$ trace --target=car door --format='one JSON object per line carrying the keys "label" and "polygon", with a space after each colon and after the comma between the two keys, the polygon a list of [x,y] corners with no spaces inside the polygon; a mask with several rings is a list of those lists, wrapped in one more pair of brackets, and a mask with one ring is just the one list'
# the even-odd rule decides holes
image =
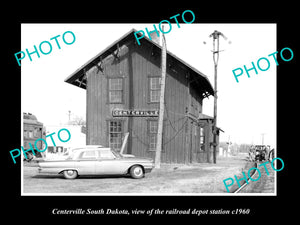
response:
{"label": "car door", "polygon": [[120,165],[120,161],[116,157],[109,149],[105,149],[103,150],[99,150],[99,157],[96,164],[96,173],[100,175],[112,175],[123,174],[124,172],[124,168]]}
{"label": "car door", "polygon": [[85,150],[87,151],[82,151],[78,157],[75,162],[75,167],[78,171],[79,175],[92,175],[96,173],[96,164],[98,156],[97,151],[95,150]]}

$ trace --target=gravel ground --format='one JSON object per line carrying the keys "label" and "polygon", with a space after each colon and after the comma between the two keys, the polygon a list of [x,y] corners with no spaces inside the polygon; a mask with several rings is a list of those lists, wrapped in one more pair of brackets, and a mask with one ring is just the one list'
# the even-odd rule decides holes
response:
{"label": "gravel ground", "polygon": [[42,193],[69,193],[84,194],[88,193],[99,194],[149,194],[192,194],[211,193],[213,194],[218,193],[223,194],[227,193],[223,180],[229,177],[240,174],[245,168],[252,167],[246,159],[246,154],[241,154],[237,156],[217,159],[217,164],[211,164],[205,163],[188,165],[176,164],[162,164],[161,168],[153,170],[142,179],[133,179],[129,177],[107,177],[97,176],[89,177],[85,176],[72,180],[65,180],[62,175],[41,175],[37,173],[37,168],[31,163],[24,163],[23,172],[23,193],[31,195]]}
{"label": "gravel ground", "polygon": [[[254,181],[252,181],[250,180],[248,185],[243,189],[239,192],[242,193],[275,193],[275,188],[274,181],[275,173],[273,169],[272,168],[270,163],[266,164],[266,166],[269,174],[268,176],[263,166],[259,167],[258,167],[261,174],[259,178],[259,173],[257,173],[252,177]],[[258,163],[259,166],[262,163]]]}

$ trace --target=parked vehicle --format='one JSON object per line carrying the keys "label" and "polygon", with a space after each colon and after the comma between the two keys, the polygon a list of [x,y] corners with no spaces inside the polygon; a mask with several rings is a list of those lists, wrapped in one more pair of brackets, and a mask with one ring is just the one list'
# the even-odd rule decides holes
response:
{"label": "parked vehicle", "polygon": [[275,157],[275,152],[274,147],[271,151],[270,149],[269,156],[269,161],[271,162]]}
{"label": "parked vehicle", "polygon": [[266,146],[262,145],[256,145],[255,148],[255,160],[262,161],[267,159],[267,150]]}
{"label": "parked vehicle", "polygon": [[255,161],[272,160],[274,157],[274,149],[270,150],[270,146],[262,145],[252,145],[249,151],[249,158],[251,161]]}
{"label": "parked vehicle", "polygon": [[74,179],[78,176],[83,175],[125,175],[129,174],[133,178],[138,179],[144,177],[145,173],[149,173],[154,168],[154,164],[153,159],[147,158],[143,158],[135,157],[131,155],[126,156],[121,154],[114,151],[109,148],[101,147],[103,148],[92,148],[89,147],[78,149],[71,154],[67,159],[63,160],[46,160],[38,161],[38,169],[39,173],[56,174],[63,174],[66,179]]}

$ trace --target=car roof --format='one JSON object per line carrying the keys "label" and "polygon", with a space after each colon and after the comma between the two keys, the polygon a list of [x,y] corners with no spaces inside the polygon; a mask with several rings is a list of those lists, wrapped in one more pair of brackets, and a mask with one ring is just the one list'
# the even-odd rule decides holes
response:
{"label": "car roof", "polygon": [[91,149],[99,149],[106,148],[108,147],[104,147],[100,145],[86,145],[88,146],[83,146],[73,147],[72,146],[71,151],[83,149],[88,149],[86,150]]}
{"label": "car roof", "polygon": [[81,146],[72,146],[71,149],[88,148],[103,148],[103,146],[101,145],[83,145]]}

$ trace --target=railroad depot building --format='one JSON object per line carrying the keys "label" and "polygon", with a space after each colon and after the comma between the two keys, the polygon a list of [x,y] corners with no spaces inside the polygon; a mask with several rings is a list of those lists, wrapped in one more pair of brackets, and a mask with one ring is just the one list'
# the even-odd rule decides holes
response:
{"label": "railroad depot building", "polygon": [[[86,144],[108,146],[117,150],[121,148],[123,138],[126,132],[130,133],[124,153],[154,158],[155,156],[158,122],[160,90],[161,64],[161,46],[155,42],[147,38],[140,39],[141,45],[137,44],[134,34],[136,30],[132,29],[82,66],[69,76],[64,81],[86,90],[87,103],[86,101],[87,119]],[[167,50],[166,88],[165,93],[165,107],[163,131],[163,147],[161,155],[161,162],[168,163],[181,163],[212,162],[213,155],[212,148],[213,135],[212,130],[213,118],[202,113],[203,99],[215,93],[212,86],[205,75]]]}

